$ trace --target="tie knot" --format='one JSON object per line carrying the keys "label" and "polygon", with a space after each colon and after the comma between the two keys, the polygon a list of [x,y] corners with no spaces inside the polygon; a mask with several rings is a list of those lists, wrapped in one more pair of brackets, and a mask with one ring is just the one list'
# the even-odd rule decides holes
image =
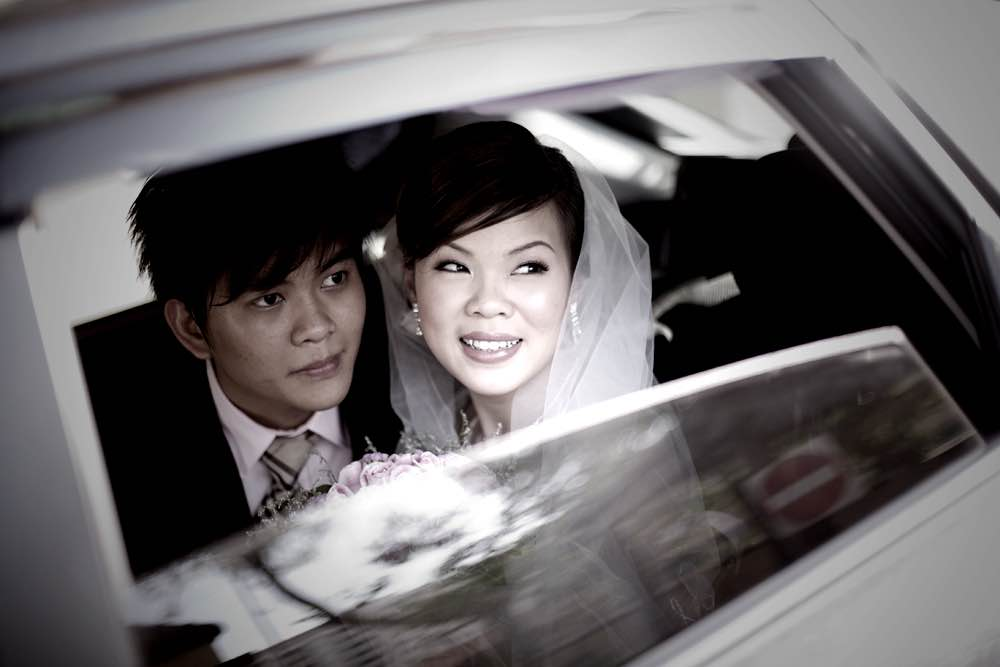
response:
{"label": "tie knot", "polygon": [[284,490],[292,489],[298,476],[306,462],[313,446],[312,432],[307,431],[297,436],[291,437],[277,436],[262,456],[261,461],[270,472],[273,482],[272,487]]}

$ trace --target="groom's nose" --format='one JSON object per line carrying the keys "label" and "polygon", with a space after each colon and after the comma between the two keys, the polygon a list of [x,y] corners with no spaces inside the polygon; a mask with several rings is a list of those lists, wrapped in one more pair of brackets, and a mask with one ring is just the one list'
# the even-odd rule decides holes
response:
{"label": "groom's nose", "polygon": [[503,277],[485,275],[481,275],[475,280],[473,291],[467,304],[467,314],[484,317],[509,316],[512,312],[512,305],[507,296]]}
{"label": "groom's nose", "polygon": [[293,305],[295,309],[292,330],[292,340],[294,344],[299,345],[311,342],[321,342],[336,330],[335,320],[328,306],[322,299],[315,296],[303,298]]}

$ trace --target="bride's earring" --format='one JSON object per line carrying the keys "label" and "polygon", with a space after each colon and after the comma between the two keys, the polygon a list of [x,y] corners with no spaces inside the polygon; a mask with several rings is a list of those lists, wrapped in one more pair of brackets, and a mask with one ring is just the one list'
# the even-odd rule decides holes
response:
{"label": "bride's earring", "polygon": [[423,334],[421,326],[421,322],[419,312],[419,306],[415,301],[412,306],[412,312],[415,318],[415,329],[414,333],[418,336],[422,336]]}
{"label": "bride's earring", "polygon": [[572,337],[574,342],[578,341],[582,334],[581,316],[580,318],[577,301],[573,301],[570,305],[569,310]]}

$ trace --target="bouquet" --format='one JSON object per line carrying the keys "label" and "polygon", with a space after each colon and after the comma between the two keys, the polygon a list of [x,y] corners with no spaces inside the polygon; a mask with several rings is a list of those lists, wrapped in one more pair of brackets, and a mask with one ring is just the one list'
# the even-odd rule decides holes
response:
{"label": "bouquet", "polygon": [[500,594],[504,572],[497,557],[515,552],[532,525],[492,470],[454,451],[411,449],[393,455],[371,451],[343,468],[332,484],[311,491],[286,505],[289,513],[267,519],[270,529],[259,533],[253,562],[287,593],[338,620],[427,618],[428,602],[442,618],[453,618],[469,611],[467,603],[469,592],[486,604],[492,594]]}
{"label": "bouquet", "polygon": [[[362,458],[347,465],[335,476],[327,471],[329,481],[310,488],[297,488],[266,498],[255,514],[264,526],[281,525],[307,507],[316,505],[331,497],[348,497],[368,486],[376,486],[410,473],[456,467],[460,463],[468,468],[469,460],[456,453],[471,446],[473,427],[465,412],[460,410],[460,427],[456,437],[443,443],[431,436],[406,432],[402,433],[397,448],[399,453],[390,455],[377,451],[372,442],[366,438],[367,451]],[[497,467],[493,472],[498,478],[504,476],[510,465]]]}
{"label": "bouquet", "polygon": [[404,476],[442,470],[449,468],[455,469],[469,465],[469,460],[455,453],[436,454],[431,451],[418,451],[389,455],[378,452],[367,452],[360,460],[350,463],[341,470],[337,480],[328,491],[327,495],[332,498],[349,498],[369,488],[387,484]]}

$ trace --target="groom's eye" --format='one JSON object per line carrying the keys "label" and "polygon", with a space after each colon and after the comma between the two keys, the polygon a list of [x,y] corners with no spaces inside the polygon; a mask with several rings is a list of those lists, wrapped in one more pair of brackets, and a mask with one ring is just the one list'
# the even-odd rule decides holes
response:
{"label": "groom's eye", "polygon": [[440,271],[456,273],[462,272],[466,272],[469,270],[463,265],[454,261],[443,261],[435,266],[435,270]]}
{"label": "groom's eye", "polygon": [[322,284],[322,287],[333,287],[341,285],[345,283],[348,277],[347,271],[341,270],[332,273],[325,278]]}
{"label": "groom's eye", "polygon": [[260,308],[271,308],[281,303],[284,299],[279,293],[268,293],[254,299],[251,303],[254,306]]}

